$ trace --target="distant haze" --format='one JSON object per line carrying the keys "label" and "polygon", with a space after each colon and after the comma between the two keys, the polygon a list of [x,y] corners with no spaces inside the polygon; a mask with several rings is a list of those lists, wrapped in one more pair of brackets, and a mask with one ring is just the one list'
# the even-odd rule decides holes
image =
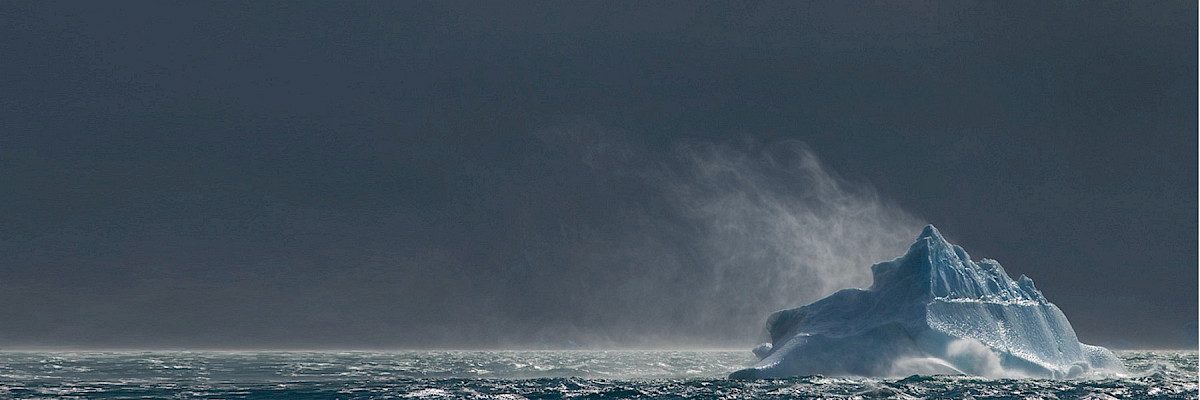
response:
{"label": "distant haze", "polygon": [[949,2],[581,3],[318,3],[8,2],[0,4],[0,296],[0,349],[25,347],[220,348],[512,348],[748,346],[760,341],[767,314],[805,304],[842,288],[870,285],[869,265],[901,255],[929,222],[976,258],[995,258],[1014,276],[1026,274],[1069,318],[1083,342],[1121,347],[1195,347],[1197,311],[1197,4],[1168,1],[1148,3]]}

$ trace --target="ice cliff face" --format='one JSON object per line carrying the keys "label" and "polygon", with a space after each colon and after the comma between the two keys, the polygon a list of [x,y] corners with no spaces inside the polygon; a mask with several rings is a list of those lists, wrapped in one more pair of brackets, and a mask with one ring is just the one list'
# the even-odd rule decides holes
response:
{"label": "ice cliff face", "polygon": [[1081,344],[1063,313],[1037,290],[1030,278],[1022,276],[1014,282],[996,261],[985,259],[975,263],[961,247],[949,244],[931,224],[901,258],[871,266],[874,284],[868,289],[846,289],[803,307],[775,312],[766,323],[772,342],[754,349],[762,360],[752,367],[734,372],[730,378],[766,378],[808,375],[905,376],[916,374],[966,374],[993,377],[1035,377],[1058,378],[1080,376],[1086,373],[1124,372],[1121,362],[1106,348]]}

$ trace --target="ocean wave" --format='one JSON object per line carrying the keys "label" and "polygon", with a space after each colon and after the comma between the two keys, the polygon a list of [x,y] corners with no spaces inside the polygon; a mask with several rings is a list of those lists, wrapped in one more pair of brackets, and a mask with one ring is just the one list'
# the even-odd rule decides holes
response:
{"label": "ocean wave", "polygon": [[815,376],[747,381],[723,379],[726,374],[755,361],[748,352],[706,351],[415,351],[407,352],[190,352],[0,353],[0,398],[48,398],[81,397],[103,399],[132,398],[399,398],[426,399],[455,398],[488,399],[555,398],[939,398],[1197,398],[1197,353],[1193,351],[1158,351],[1122,352],[1118,354],[1129,368],[1130,376],[1064,380],[1040,379],[990,379],[968,376],[916,375],[900,379],[876,379]]}

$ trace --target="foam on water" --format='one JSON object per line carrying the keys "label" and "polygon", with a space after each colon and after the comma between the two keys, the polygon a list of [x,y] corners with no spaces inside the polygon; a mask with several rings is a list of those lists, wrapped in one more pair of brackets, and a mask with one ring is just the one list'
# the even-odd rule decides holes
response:
{"label": "foam on water", "polygon": [[0,398],[85,398],[108,399],[147,398],[400,398],[423,399],[460,398],[485,399],[558,398],[794,398],[801,397],[846,398],[890,397],[899,398],[1197,398],[1197,352],[1119,352],[1119,356],[1129,368],[1130,376],[1098,379],[990,379],[964,376],[916,375],[900,379],[840,378],[817,376],[749,381],[723,379],[728,372],[753,364],[755,357],[747,352],[715,351],[422,351],[414,352],[104,352],[0,353]]}

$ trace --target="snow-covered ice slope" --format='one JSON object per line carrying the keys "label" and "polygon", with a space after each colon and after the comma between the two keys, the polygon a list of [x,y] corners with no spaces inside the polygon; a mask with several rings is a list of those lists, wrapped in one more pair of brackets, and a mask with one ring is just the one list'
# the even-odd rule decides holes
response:
{"label": "snow-covered ice slope", "polygon": [[1058,378],[1125,372],[1121,362],[1106,348],[1081,344],[1064,314],[1035,288],[1033,281],[1023,275],[1014,282],[997,261],[985,259],[975,263],[961,247],[948,243],[932,225],[928,225],[903,257],[871,266],[874,282],[870,289],[846,289],[803,307],[772,313],[766,324],[773,343],[760,345],[755,351],[762,359],[752,367],[734,372],[730,378],[769,378],[820,374],[891,377],[918,374],[966,374],[990,377],[1035,377]]}

